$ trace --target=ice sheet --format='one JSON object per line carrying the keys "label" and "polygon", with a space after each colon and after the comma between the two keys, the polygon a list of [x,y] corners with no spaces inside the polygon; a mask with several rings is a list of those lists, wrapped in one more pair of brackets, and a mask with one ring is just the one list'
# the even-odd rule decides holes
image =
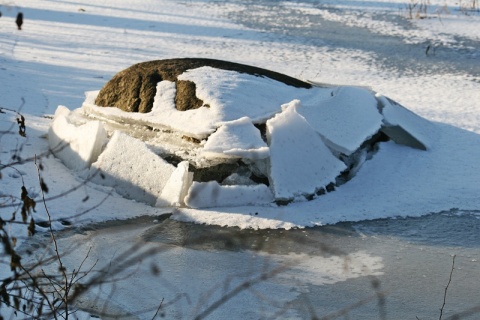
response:
{"label": "ice sheet", "polygon": [[92,121],[79,126],[78,127],[70,122],[68,118],[71,112],[66,106],[59,106],[56,111],[52,124],[48,131],[48,137],[50,148],[59,159],[69,168],[76,171],[88,168],[98,157],[101,152],[104,145],[107,141],[107,134],[100,121]]}
{"label": "ice sheet", "polygon": [[[126,134],[116,131],[108,143],[104,151],[100,156],[97,162],[93,163],[90,171],[90,175],[95,175],[94,181],[101,184],[114,187],[117,192],[127,198],[134,200],[143,202],[150,205],[155,205],[157,198],[161,196],[164,188],[176,168],[148,149],[144,142],[131,137]],[[102,174],[97,173],[98,169]]]}
{"label": "ice sheet", "polygon": [[267,139],[270,147],[271,165],[269,178],[275,194],[275,198],[281,200],[290,200],[303,195],[313,194],[318,190],[331,182],[346,168],[343,162],[334,157],[320,136],[296,110],[296,104],[292,103],[282,113],[267,121]]}
{"label": "ice sheet", "polygon": [[315,100],[302,103],[298,111],[317,132],[321,134],[328,146],[337,151],[349,155],[359,148],[362,143],[374,134],[380,129],[382,122],[382,117],[377,108],[377,101],[372,93],[366,89],[354,87],[340,87],[332,91],[332,95],[330,99]]}

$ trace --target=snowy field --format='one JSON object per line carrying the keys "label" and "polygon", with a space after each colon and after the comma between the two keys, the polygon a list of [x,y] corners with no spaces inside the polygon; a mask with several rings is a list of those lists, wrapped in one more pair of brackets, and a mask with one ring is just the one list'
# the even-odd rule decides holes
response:
{"label": "snowy field", "polygon": [[[9,215],[11,206],[18,205],[22,184],[37,202],[35,217],[38,230],[46,231],[47,214],[40,202],[41,194],[36,167],[32,161],[8,166],[17,161],[38,156],[43,181],[48,185],[47,206],[54,219],[53,227],[59,230],[71,225],[79,227],[93,223],[149,216],[155,219],[163,213],[171,213],[172,209],[156,207],[127,199],[118,194],[110,187],[83,181],[85,176],[68,168],[55,157],[41,157],[49,148],[47,135],[58,105],[66,106],[65,113],[83,106],[86,99],[85,93],[99,90],[113,75],[135,63],[151,60],[182,57],[200,57],[227,60],[261,67],[313,82],[366,87],[394,100],[432,123],[429,133],[431,143],[425,152],[390,142],[383,144],[377,154],[363,165],[354,179],[334,191],[311,201],[298,202],[285,206],[220,207],[204,209],[175,209],[171,218],[175,220],[254,229],[304,227],[383,218],[418,217],[450,210],[477,214],[480,209],[480,25],[480,13],[471,9],[470,1],[431,0],[426,12],[408,9],[408,1],[283,1],[167,1],[26,1],[0,1],[0,109],[0,161],[1,168],[0,211],[3,220]],[[342,281],[350,277],[382,274],[382,263],[377,256],[353,250],[352,260],[356,259],[366,266],[360,273],[354,265],[347,275],[338,275],[333,271],[322,278],[322,283]],[[123,238],[93,235],[90,240],[75,234],[79,242],[96,242],[95,256],[104,256]],[[245,253],[246,257],[235,257],[231,259],[246,268],[263,265],[264,259]],[[318,271],[319,266],[328,266],[329,262],[317,257],[311,264],[298,264],[298,274]],[[18,136],[15,111],[25,116],[26,137]],[[198,253],[198,257],[186,251],[175,253],[186,256],[184,263],[193,264],[200,259],[215,259]],[[198,311],[190,306],[177,306],[176,318],[188,317]],[[122,310],[135,311],[135,302],[127,303],[121,294],[115,304]],[[272,288],[267,283],[260,292],[281,291],[291,283],[275,283]],[[16,30],[15,17],[20,10],[25,15],[22,30]],[[295,256],[271,256],[273,267],[285,259],[300,260]],[[11,234],[26,234],[26,225],[11,225]],[[263,313],[272,317],[279,310],[272,306]],[[202,283],[195,282],[192,292],[202,291]],[[147,277],[141,280],[144,287],[153,290]],[[291,295],[277,297],[280,302],[290,301]],[[343,262],[334,259],[329,264],[339,267]],[[293,318],[301,316],[293,311],[285,315]],[[131,229],[125,237],[135,242]],[[78,263],[78,256],[71,258],[71,265]],[[234,314],[240,316],[242,311],[232,307]],[[109,292],[97,293],[106,300]],[[85,247],[81,247],[79,256],[85,256]]]}

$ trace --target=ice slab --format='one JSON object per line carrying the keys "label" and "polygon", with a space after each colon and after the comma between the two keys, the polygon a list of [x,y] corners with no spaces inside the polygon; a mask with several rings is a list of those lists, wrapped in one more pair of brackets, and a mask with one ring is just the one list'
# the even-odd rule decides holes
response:
{"label": "ice slab", "polygon": [[202,151],[202,155],[208,158],[229,157],[254,159],[253,160],[268,158],[269,154],[269,149],[266,143],[262,140],[260,132],[253,124],[251,120],[247,117],[242,117],[240,119],[223,123],[216,132],[210,135]]}
{"label": "ice slab", "polygon": [[205,111],[205,121],[216,120],[213,124],[220,122],[236,120],[245,116],[250,118],[255,123],[264,121],[280,111],[279,107],[283,104],[296,98],[300,98],[311,93],[311,89],[297,88],[269,78],[252,75],[235,71],[225,70],[205,66],[198,68],[189,70],[178,76],[179,80],[193,81],[196,86],[196,96],[209,106]]}
{"label": "ice slab", "polygon": [[[104,151],[99,157],[97,162],[93,163],[90,170],[90,174],[95,174],[94,181],[97,183],[114,187],[117,192],[124,197],[152,205],[156,204],[157,198],[161,197],[164,188],[176,168],[148,149],[145,143],[119,131],[115,131]],[[99,169],[104,178],[99,174],[95,172]]]}
{"label": "ice slab", "polygon": [[224,186],[215,181],[208,182],[193,182],[191,187],[185,200],[186,206],[193,208],[203,208],[229,206],[238,206],[258,204],[258,205],[270,203],[274,201],[273,194],[269,187],[263,184],[255,185],[248,185]]}
{"label": "ice slab", "polygon": [[177,166],[177,167],[168,180],[165,185],[160,196],[159,197],[156,202],[156,207],[180,207],[185,205],[184,200],[188,192],[189,188],[192,183],[193,179],[193,173],[188,172],[189,166],[188,161],[181,161]]}
{"label": "ice slab", "polygon": [[303,116],[307,121],[321,136],[325,138],[325,143],[332,149],[344,154],[349,155],[357,150],[363,142],[379,131],[382,124],[383,117],[379,112],[377,107],[378,103],[374,95],[367,89],[356,87],[339,87],[332,91],[332,95],[328,100],[321,96],[319,100],[315,99],[301,102],[297,112]]}
{"label": "ice slab", "polygon": [[382,112],[384,119],[384,124],[382,131],[391,139],[397,143],[405,145],[422,150],[426,150],[430,148],[432,143],[432,136],[436,135],[435,132],[435,128],[431,122],[426,119],[419,116],[398,104],[377,93],[378,99],[382,105]]}
{"label": "ice slab", "polygon": [[48,133],[49,146],[53,153],[70,169],[78,171],[89,167],[97,159],[101,152],[103,147],[107,141],[107,134],[102,124],[98,121],[93,121],[77,126],[69,121],[68,117],[72,112],[64,106],[59,106],[55,113],[53,121]]}
{"label": "ice slab", "polygon": [[276,200],[290,200],[302,195],[313,194],[320,188],[334,181],[337,176],[346,168],[345,164],[336,158],[324,143],[321,137],[297,111],[294,103],[285,108],[282,113],[267,121],[267,138],[270,149],[270,160],[271,164],[269,177],[270,183],[273,188]]}

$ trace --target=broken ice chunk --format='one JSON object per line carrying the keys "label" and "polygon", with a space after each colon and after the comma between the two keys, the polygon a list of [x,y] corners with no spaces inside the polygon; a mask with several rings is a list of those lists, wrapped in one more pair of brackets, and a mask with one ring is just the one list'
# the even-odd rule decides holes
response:
{"label": "broken ice chunk", "polygon": [[79,126],[72,124],[69,120],[70,110],[63,106],[59,106],[56,110],[52,125],[49,129],[48,134],[49,145],[54,154],[69,168],[73,170],[82,170],[89,167],[98,157],[101,152],[104,145],[107,141],[107,134],[102,124],[98,121],[92,121]]}
{"label": "broken ice chunk", "polygon": [[320,188],[334,181],[337,176],[346,168],[345,164],[335,157],[324,143],[320,136],[307,122],[304,117],[297,113],[295,107],[291,105],[272,119],[267,121],[267,138],[270,149],[270,156],[271,164],[269,178],[276,200],[291,200],[298,196],[313,194]]}
{"label": "broken ice chunk", "polygon": [[378,132],[382,124],[382,117],[379,112],[377,106],[377,101],[372,93],[367,89],[355,87],[340,87],[333,91],[331,99],[314,99],[307,101],[302,101],[301,105],[297,110],[320,135],[325,138],[325,142],[329,147],[338,152],[349,155],[356,151],[361,145],[366,140]]}
{"label": "broken ice chunk", "polygon": [[179,207],[184,205],[184,199],[193,180],[193,173],[188,172],[189,165],[188,161],[181,161],[166,183],[159,198],[158,198],[155,207]]}
{"label": "broken ice chunk", "polygon": [[225,122],[219,127],[217,131],[210,136],[204,146],[203,155],[208,158],[229,157],[255,159],[263,159],[269,157],[269,151],[268,147],[261,137],[260,132],[253,124],[249,117],[243,117],[237,120]]}
{"label": "broken ice chunk", "polygon": [[271,190],[265,185],[261,184],[257,185],[249,185],[223,186],[214,180],[209,182],[193,182],[191,187],[185,200],[186,205],[192,208],[201,208],[227,206],[257,205],[270,203],[274,201]]}
{"label": "broken ice chunk", "polygon": [[[144,202],[150,205],[155,205],[156,201],[162,194],[164,187],[176,168],[148,149],[145,143],[116,130],[104,151],[99,157],[97,162],[93,163],[89,174],[96,174],[94,178],[95,182],[101,184],[114,187],[119,194],[127,198],[139,201]],[[103,176],[95,173],[99,169]]]}
{"label": "broken ice chunk", "polygon": [[382,113],[384,117],[384,125],[381,130],[391,139],[396,143],[405,145],[422,150],[427,150],[431,145],[431,136],[435,129],[431,122],[419,116],[398,104],[377,93],[378,99],[382,105]]}

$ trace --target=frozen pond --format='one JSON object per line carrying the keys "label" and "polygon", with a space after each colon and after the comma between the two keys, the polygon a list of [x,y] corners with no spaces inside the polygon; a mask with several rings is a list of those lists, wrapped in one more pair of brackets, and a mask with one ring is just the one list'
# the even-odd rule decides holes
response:
{"label": "frozen pond", "polygon": [[[230,12],[228,16],[231,20],[257,30],[262,30],[276,37],[280,37],[286,42],[311,45],[319,47],[329,47],[339,49],[358,50],[369,55],[368,62],[383,70],[397,74],[398,76],[452,73],[460,72],[475,76],[480,75],[480,65],[478,61],[480,54],[480,42],[458,36],[453,37],[451,44],[444,45],[441,40],[432,38],[427,36],[422,38],[415,32],[416,27],[412,25],[412,20],[407,19],[407,13],[401,14],[387,14],[381,11],[370,14],[357,10],[351,9],[352,12],[345,12],[333,5],[326,4],[321,1],[296,1],[297,5],[288,5],[288,2],[280,5],[267,0],[239,4],[237,9]],[[397,35],[390,33],[375,33],[370,30],[378,23],[385,23],[389,26],[393,25],[400,30]],[[346,23],[342,20],[341,16],[348,16],[344,19],[360,19],[367,16],[373,21],[370,25],[360,25],[361,22],[352,22]],[[315,74],[304,73],[303,76],[314,78]],[[219,1],[218,5],[230,1]],[[321,66],[318,66],[317,72],[321,72]],[[405,39],[405,34],[412,39]],[[359,59],[365,58],[360,54]],[[403,8],[399,5],[399,11]]]}
{"label": "frozen pond", "polygon": [[[455,255],[455,266],[444,309],[445,318],[461,312],[478,311],[478,293],[480,286],[477,280],[480,275],[480,225],[479,212],[461,212],[453,210],[417,218],[386,219],[303,229],[283,230],[243,230],[178,222],[169,219],[145,217],[132,220],[112,222],[69,230],[60,235],[62,248],[76,248],[65,257],[67,268],[75,268],[90,246],[94,257],[103,257],[96,269],[110,263],[123,253],[114,244],[120,241],[139,246],[138,251],[155,248],[160,252],[143,258],[124,269],[112,272],[116,277],[128,279],[92,288],[88,296],[80,298],[79,305],[94,315],[106,310],[117,315],[130,313],[133,317],[150,318],[151,314],[135,314],[148,309],[152,315],[161,298],[165,302],[163,312],[166,317],[182,319],[199,315],[244,282],[249,284],[211,312],[211,319],[223,319],[226,309],[233,318],[253,319],[286,317],[302,319],[346,314],[355,319],[416,319],[438,318]],[[142,288],[142,297],[129,296],[132,283]],[[159,269],[159,274],[148,276],[153,265]],[[88,258],[86,265],[93,264],[93,258]]]}

